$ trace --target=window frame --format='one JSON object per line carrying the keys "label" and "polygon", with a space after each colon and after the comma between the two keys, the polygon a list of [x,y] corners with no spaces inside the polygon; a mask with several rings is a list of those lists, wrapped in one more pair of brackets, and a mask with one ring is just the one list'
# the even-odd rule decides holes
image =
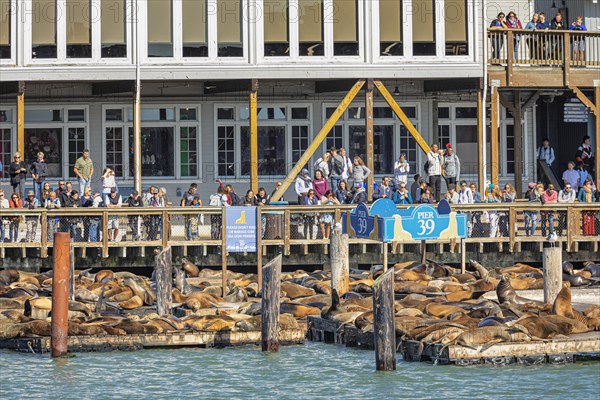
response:
{"label": "window frame", "polygon": [[10,58],[0,59],[0,65],[16,65],[17,61],[17,22],[17,16],[19,9],[18,0],[10,0],[9,8],[10,20],[10,29],[9,33],[10,47]]}
{"label": "window frame", "polygon": [[[0,105],[0,111],[10,111],[13,117],[11,122],[0,122],[0,129],[10,129],[11,131],[10,143],[11,147],[11,156],[8,160],[12,160],[12,155],[17,149],[17,134],[16,129],[17,125],[16,116],[16,107],[10,106]],[[5,173],[3,172],[0,176],[0,182],[9,182],[9,177],[7,172]],[[8,165],[3,165],[4,171],[8,171]]]}
{"label": "window frame", "polygon": [[173,57],[148,57],[148,43],[147,39],[148,23],[147,2],[140,3],[140,27],[139,36],[140,56],[142,63],[151,65],[180,63],[182,62],[188,65],[196,65],[209,64],[213,65],[230,64],[248,64],[249,56],[249,5],[252,0],[241,0],[241,27],[243,51],[243,57],[218,57],[217,26],[217,16],[218,0],[206,0],[207,11],[206,13],[207,19],[206,23],[208,51],[208,57],[183,57],[183,24],[182,20],[183,4],[182,0],[173,0],[172,19],[173,17]]}
{"label": "window frame", "polygon": [[[214,125],[213,145],[215,150],[215,155],[213,167],[215,172],[215,177],[237,182],[244,181],[248,181],[250,175],[243,175],[241,161],[241,141],[242,127],[249,126],[249,119],[245,120],[240,118],[240,109],[249,108],[247,103],[215,103],[213,107],[214,113],[213,121]],[[258,120],[259,127],[272,127],[281,126],[285,127],[285,141],[286,145],[285,154],[285,170],[288,171],[293,166],[292,159],[292,126],[306,126],[308,129],[308,137],[309,145],[313,137],[312,103],[286,103],[283,105],[276,103],[261,103],[259,108],[286,108],[286,118],[278,120]],[[223,126],[234,127],[234,163],[235,171],[234,176],[225,176],[219,175],[218,150],[218,129]],[[233,120],[217,120],[218,108],[233,108],[235,113]],[[307,108],[308,112],[307,119],[292,119],[292,108]],[[286,175],[258,175],[270,179],[283,179]]]}
{"label": "window frame", "polygon": [[[180,181],[197,181],[202,178],[202,161],[203,155],[201,151],[202,131],[202,111],[200,103],[143,103],[142,108],[154,109],[155,108],[174,108],[175,112],[175,119],[171,121],[142,121],[142,127],[172,127],[174,144],[173,149],[175,158],[173,168],[174,176],[145,176],[144,179],[155,181],[175,180]],[[131,104],[103,104],[101,113],[102,129],[102,169],[106,168],[106,128],[121,127],[123,130],[123,176],[118,178],[126,182],[133,180],[134,177],[129,175],[130,164],[128,150],[130,148],[129,137],[129,129],[133,127],[133,120],[128,120],[128,109],[133,107]],[[181,176],[181,166],[179,161],[181,149],[181,127],[192,127],[196,128],[197,176]],[[180,108],[197,108],[196,121],[186,120],[180,120]],[[122,121],[106,121],[106,109],[121,109],[123,117]]]}
{"label": "window frame", "polygon": [[[61,179],[74,180],[69,174],[69,170],[75,165],[70,165],[68,160],[69,154],[69,141],[68,132],[69,128],[81,128],[85,129],[85,133],[84,148],[89,148],[90,144],[90,118],[91,120],[89,104],[79,103],[66,105],[62,104],[52,105],[39,105],[25,106],[25,111],[40,110],[62,110],[63,114],[63,121],[57,122],[25,122],[25,130],[30,129],[58,128],[62,129],[61,138],[62,143],[60,144],[61,154],[61,177],[49,178],[49,180]],[[85,109],[85,121],[81,122],[68,122],[68,111],[73,109]],[[33,158],[29,153],[22,156],[26,162]],[[92,152],[91,159],[97,158],[97,153]],[[13,144],[17,145],[16,140]]]}
{"label": "window frame", "polygon": [[[403,124],[391,109],[392,118],[374,118],[373,125],[393,126],[393,160],[395,161],[399,158],[401,151],[401,128]],[[353,119],[349,118],[349,108],[344,113],[344,114],[338,121],[335,126],[342,126],[342,140],[343,146],[347,151],[347,157],[353,157],[354,155],[350,153],[350,137],[349,126],[365,126],[364,119]],[[422,103],[414,101],[400,102],[399,105],[403,108],[408,107],[415,108],[415,118],[409,118],[411,122],[418,130],[423,125],[422,112]],[[411,165],[413,163],[418,167],[426,155],[420,149],[416,142],[416,160],[410,161]],[[323,122],[327,121],[327,108],[337,108],[338,104],[328,102],[323,102],[322,109]],[[393,177],[394,171],[387,172],[373,171],[376,181],[385,176]],[[380,107],[389,109],[389,105],[384,101],[376,101],[373,105],[374,108]],[[327,151],[325,140],[321,147],[323,152]],[[363,104],[358,103],[353,106],[364,107]]]}
{"label": "window frame", "polygon": [[[262,64],[286,64],[290,63],[299,64],[324,64],[334,62],[340,64],[355,64],[358,62],[365,62],[366,37],[365,32],[365,2],[370,0],[357,0],[357,33],[359,54],[355,56],[339,56],[334,55],[334,0],[323,0],[323,8],[322,12],[323,22],[324,56],[299,56],[299,0],[289,0],[288,11],[289,56],[266,56],[264,53],[264,21],[261,13],[261,18],[257,18],[256,27],[256,50],[258,62]],[[264,0],[256,0],[256,6],[260,11],[264,10]]]}
{"label": "window frame", "polygon": [[372,26],[378,29],[372,29],[372,36],[371,49],[373,53],[373,64],[394,64],[400,61],[412,61],[427,62],[434,61],[438,62],[443,61],[454,63],[459,62],[472,62],[477,60],[475,40],[479,39],[475,36],[474,25],[474,9],[477,5],[474,0],[466,0],[467,17],[467,25],[468,55],[460,56],[446,55],[445,28],[445,0],[434,0],[435,8],[434,24],[435,34],[434,38],[436,46],[436,55],[428,56],[413,56],[413,29],[412,18],[405,17],[411,15],[412,2],[409,0],[402,0],[402,13],[403,17],[402,32],[403,56],[382,56],[380,53],[380,37],[379,26],[380,14],[379,1],[372,2]]}
{"label": "window frame", "polygon": [[116,58],[101,57],[102,51],[100,9],[101,11],[101,0],[90,0],[91,8],[97,11],[98,17],[94,17],[94,11],[92,13],[91,30],[92,56],[89,58],[67,58],[67,11],[66,0],[57,0],[57,19],[56,23],[57,45],[57,58],[43,58],[37,59],[32,57],[32,27],[33,11],[32,0],[24,0],[19,12],[25,27],[23,39],[24,53],[24,61],[26,65],[46,65],[50,64],[89,65],[118,65],[131,64],[133,61],[132,55],[133,51],[133,35],[135,15],[135,0],[125,0],[124,20],[125,24],[126,57]]}

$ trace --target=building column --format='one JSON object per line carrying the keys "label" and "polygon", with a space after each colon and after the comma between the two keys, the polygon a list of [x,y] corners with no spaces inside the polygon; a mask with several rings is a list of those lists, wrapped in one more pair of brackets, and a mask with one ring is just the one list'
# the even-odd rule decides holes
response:
{"label": "building column", "polygon": [[374,85],[372,79],[368,79],[365,95],[365,121],[366,143],[366,147],[367,167],[371,170],[371,174],[367,177],[367,194],[369,201],[372,201],[374,182],[374,176],[375,172],[374,167],[374,141],[373,106],[373,91]]}
{"label": "building column", "polygon": [[[494,86],[491,86],[491,137],[490,141],[491,177],[491,182],[495,185],[499,184],[499,96],[498,87]],[[483,188],[482,191],[483,196]]]}
{"label": "building column", "polygon": [[483,101],[483,90],[479,89],[477,96],[478,120],[477,131],[478,129],[478,187],[480,192],[482,191],[485,184],[484,163],[484,143],[485,127],[483,121],[483,116],[485,111]]}
{"label": "building column", "polygon": [[[21,155],[21,160],[25,161],[31,157],[37,157],[34,155],[28,154],[24,154],[25,143],[24,134],[25,127],[24,120],[25,96],[25,82],[20,80],[18,84],[17,107],[17,150]],[[5,168],[9,168],[6,165]]]}
{"label": "building column", "polygon": [[142,191],[142,160],[141,137],[141,84],[139,80],[136,80],[134,87],[134,96],[133,119],[133,160],[134,164],[133,168],[134,174],[134,190],[137,190],[141,195]]}
{"label": "building column", "polygon": [[523,140],[521,119],[522,121],[522,108],[519,90],[515,90],[513,95],[514,99],[514,109],[513,113],[514,129],[514,163],[515,185],[518,197],[520,198],[522,194],[522,189],[523,183],[522,178],[523,172],[522,147]]}
{"label": "building column", "polygon": [[257,106],[258,80],[253,79],[251,83],[249,101],[249,108],[250,112],[249,118],[250,140],[250,186],[255,194],[258,192],[258,131]]}

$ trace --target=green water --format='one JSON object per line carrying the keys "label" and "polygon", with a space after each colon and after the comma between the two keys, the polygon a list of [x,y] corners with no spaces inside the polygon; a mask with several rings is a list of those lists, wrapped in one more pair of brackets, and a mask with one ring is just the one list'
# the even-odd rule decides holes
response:
{"label": "green water", "polygon": [[252,346],[238,348],[208,349],[149,350],[134,352],[82,353],[73,358],[54,360],[47,356],[0,351],[0,399],[233,399],[242,398],[265,399],[356,399],[369,398],[492,399],[501,398],[524,399],[600,399],[600,362],[592,361],[556,366],[482,366],[470,367],[434,366],[428,363],[408,363],[400,361],[395,372],[374,372],[374,352],[309,342],[309,344],[282,348],[278,354],[262,353],[258,347]]}

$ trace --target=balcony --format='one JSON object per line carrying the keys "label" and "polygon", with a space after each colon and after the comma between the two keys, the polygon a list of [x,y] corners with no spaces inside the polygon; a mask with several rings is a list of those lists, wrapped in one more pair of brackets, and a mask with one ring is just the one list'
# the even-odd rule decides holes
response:
{"label": "balcony", "polygon": [[501,87],[550,88],[573,87],[594,87],[594,80],[600,79],[600,32],[566,31],[543,31],[521,30],[489,29],[487,36],[488,44],[487,61],[489,65],[489,79],[499,81]]}

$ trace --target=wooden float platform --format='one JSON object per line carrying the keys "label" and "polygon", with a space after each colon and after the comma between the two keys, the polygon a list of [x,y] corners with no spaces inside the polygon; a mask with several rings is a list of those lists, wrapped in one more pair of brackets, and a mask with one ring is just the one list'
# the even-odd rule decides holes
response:
{"label": "wooden float platform", "polygon": [[[479,346],[472,348],[456,345],[444,346],[440,344],[424,344],[422,351],[419,349],[420,341],[397,339],[398,346],[397,350],[405,361],[427,361],[439,364],[468,365],[487,364],[500,365],[517,363],[522,364],[541,364],[545,363],[556,364],[574,362],[579,359],[600,358],[600,330],[586,333],[573,334],[568,337],[542,341],[499,343],[489,347]],[[337,344],[369,350],[374,350],[374,337],[373,332],[363,332],[353,326],[342,326],[338,323],[309,315],[307,322],[308,326],[307,336],[308,340]]]}
{"label": "wooden float platform", "polygon": [[[181,332],[154,334],[124,335],[106,335],[68,336],[68,352],[103,352],[116,350],[127,351],[155,348],[198,347],[202,348],[235,346],[261,343],[261,331],[241,332]],[[50,337],[24,337],[0,341],[0,349],[8,349],[23,352],[45,353],[50,351],[51,341]],[[302,329],[280,331],[279,338],[281,345],[304,344],[306,331]]]}

